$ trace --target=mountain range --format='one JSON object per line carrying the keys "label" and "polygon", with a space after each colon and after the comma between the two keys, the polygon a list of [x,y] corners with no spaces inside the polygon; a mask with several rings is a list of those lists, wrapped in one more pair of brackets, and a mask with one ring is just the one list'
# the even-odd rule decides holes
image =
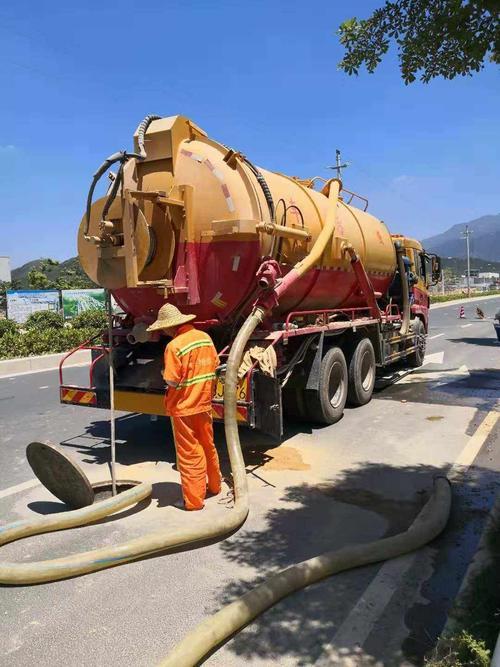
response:
{"label": "mountain range", "polygon": [[466,223],[455,224],[443,233],[422,240],[423,247],[429,252],[433,252],[444,258],[449,257],[466,258],[466,242],[462,235],[467,224],[471,232],[470,239],[470,256],[490,261],[500,261],[500,214],[486,215]]}
{"label": "mountain range", "polygon": [[18,289],[29,289],[28,275],[30,271],[34,269],[38,271],[42,270],[50,281],[55,282],[61,279],[65,280],[74,287],[96,287],[85,274],[81,267],[78,257],[74,257],[57,264],[47,266],[47,260],[41,259],[32,260],[12,270],[11,274],[11,278]]}

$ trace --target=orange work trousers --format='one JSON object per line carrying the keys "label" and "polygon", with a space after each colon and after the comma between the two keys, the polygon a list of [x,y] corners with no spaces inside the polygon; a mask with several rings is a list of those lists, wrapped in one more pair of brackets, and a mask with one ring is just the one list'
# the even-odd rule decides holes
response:
{"label": "orange work trousers", "polygon": [[187,416],[171,416],[177,457],[177,466],[181,476],[181,482],[185,508],[189,510],[197,510],[203,508],[207,490],[207,486],[210,493],[217,494],[221,491],[221,475],[217,451],[214,445],[213,432],[213,422],[211,412],[209,411]]}

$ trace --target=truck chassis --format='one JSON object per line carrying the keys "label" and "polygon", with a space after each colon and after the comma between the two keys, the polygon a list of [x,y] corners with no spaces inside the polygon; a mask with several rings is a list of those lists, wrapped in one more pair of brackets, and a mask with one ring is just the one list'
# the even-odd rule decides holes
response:
{"label": "truck chassis", "polygon": [[[375,373],[401,360],[412,366],[421,365],[425,351],[426,322],[413,312],[409,334],[400,333],[402,318],[397,305],[390,304],[375,318],[370,307],[297,311],[290,312],[279,330],[256,330],[250,343],[275,347],[278,363],[274,376],[263,373],[256,361],[240,380],[238,388],[238,422],[280,439],[283,433],[283,414],[320,423],[333,423],[341,417],[346,401],[358,406],[369,401],[375,384]],[[161,378],[163,347],[160,343],[129,344],[126,340],[126,330],[114,328],[115,409],[148,414],[164,415],[164,387]],[[102,408],[109,408],[108,346],[105,341],[90,340],[68,353],[60,363],[60,399],[62,403]],[[91,349],[92,357],[87,388],[64,383],[63,370],[65,361],[79,349]],[[231,347],[227,345],[220,350],[221,368],[218,377],[212,407],[215,420],[223,420],[224,388],[224,365]],[[360,346],[365,348],[364,361],[355,358]],[[361,391],[353,391],[354,382],[361,386]]]}

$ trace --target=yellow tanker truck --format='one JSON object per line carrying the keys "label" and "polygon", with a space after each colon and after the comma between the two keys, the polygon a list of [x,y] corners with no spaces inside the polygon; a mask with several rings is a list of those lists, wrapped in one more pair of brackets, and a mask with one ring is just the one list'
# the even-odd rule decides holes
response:
{"label": "yellow tanker truck", "polygon": [[[282,433],[283,413],[321,423],[333,423],[341,418],[345,404],[362,405],[370,400],[379,371],[400,361],[414,368],[423,362],[428,321],[429,299],[428,286],[440,280],[440,258],[428,255],[418,241],[390,233],[385,224],[367,211],[368,200],[346,189],[339,179],[292,177],[258,168],[245,155],[212,139],[189,118],[147,116],[134,134],[135,151],[111,155],[94,175],[78,236],[78,251],[82,267],[94,282],[110,290],[124,315],[115,318],[112,334],[114,373],[114,405],[118,409],[149,414],[164,414],[161,369],[165,341],[145,331],[166,300],[196,316],[196,326],[209,332],[218,348],[222,364],[213,404],[214,418],[224,418],[224,370],[237,332],[248,315],[259,311],[259,320],[243,349],[235,404],[238,422],[279,437]],[[88,387],[64,384],[61,367],[61,402],[106,407],[110,402],[108,367],[109,337],[88,343],[93,356]],[[93,202],[94,189],[101,176],[113,167],[112,182],[105,196]]]}

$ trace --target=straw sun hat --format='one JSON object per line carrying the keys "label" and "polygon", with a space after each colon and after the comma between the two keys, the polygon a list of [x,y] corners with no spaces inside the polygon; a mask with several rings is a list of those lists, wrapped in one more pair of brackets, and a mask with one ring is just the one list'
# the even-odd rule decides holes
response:
{"label": "straw sun hat", "polygon": [[186,315],[181,313],[178,308],[171,304],[167,304],[163,305],[158,312],[157,320],[147,328],[148,332],[156,331],[162,329],[168,329],[176,327],[189,322],[195,319],[195,315]]}

